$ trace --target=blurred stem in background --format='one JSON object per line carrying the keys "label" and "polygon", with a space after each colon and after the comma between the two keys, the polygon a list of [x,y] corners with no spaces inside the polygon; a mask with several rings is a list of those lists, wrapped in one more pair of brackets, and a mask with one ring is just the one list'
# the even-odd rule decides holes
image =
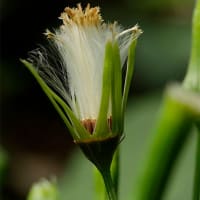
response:
{"label": "blurred stem in background", "polygon": [[200,0],[197,0],[196,2],[196,6],[193,14],[192,39],[192,43],[190,60],[187,75],[186,73],[185,79],[183,83],[183,86],[191,90],[195,90],[200,92]]}
{"label": "blurred stem in background", "polygon": [[2,186],[5,179],[7,169],[8,163],[8,156],[6,152],[1,148],[0,149],[0,199],[4,197],[1,197],[2,193]]}
{"label": "blurred stem in background", "polygon": [[8,163],[8,156],[6,152],[1,148],[0,149],[0,185],[1,185],[4,179]]}
{"label": "blurred stem in background", "polygon": [[[200,0],[197,0],[193,16],[192,39],[192,45],[190,61],[188,71],[185,79],[183,83],[183,88],[174,86],[168,89],[167,93],[164,98],[164,103],[162,107],[161,113],[155,133],[153,136],[151,145],[147,154],[143,170],[134,194],[134,200],[160,199],[161,198],[168,180],[170,172],[181,149],[186,139],[190,129],[196,120],[199,121],[200,117],[200,98],[199,94],[200,88]],[[200,184],[200,133],[198,133],[196,164],[194,183],[194,189],[193,200],[199,200]]]}
{"label": "blurred stem in background", "polygon": [[200,124],[198,124],[199,126],[197,128],[198,132],[197,133],[197,142],[196,149],[197,147],[196,154],[196,164],[194,178],[194,187],[193,196],[193,200],[199,200],[200,198]]}
{"label": "blurred stem in background", "polygon": [[167,89],[161,111],[157,126],[155,130],[149,150],[146,156],[145,162],[142,168],[141,175],[137,186],[134,191],[134,200],[147,200],[151,199],[154,200],[161,199],[172,168],[181,149],[186,140],[195,118],[200,116],[200,100],[199,96],[188,91],[183,89],[179,86],[173,85]]}
{"label": "blurred stem in background", "polygon": [[[190,89],[188,90],[193,90],[197,92],[198,93],[200,93],[200,0],[196,0],[196,5],[193,16],[192,38],[192,42],[191,55],[187,74],[183,84],[184,87]],[[194,180],[193,200],[199,200],[200,198],[200,126],[198,123],[197,128],[198,132],[197,133],[197,137],[196,164]]]}

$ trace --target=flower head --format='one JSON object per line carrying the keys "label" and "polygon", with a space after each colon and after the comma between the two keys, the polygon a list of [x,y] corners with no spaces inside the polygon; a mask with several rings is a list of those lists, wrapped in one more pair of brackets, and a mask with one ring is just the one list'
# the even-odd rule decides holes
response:
{"label": "flower head", "polygon": [[[108,24],[104,22],[100,14],[100,7],[95,7],[91,8],[89,3],[84,11],[79,3],[76,8],[65,8],[60,17],[63,23],[60,27],[53,32],[47,30],[45,34],[49,40],[52,47],[48,50],[43,48],[32,52],[31,58],[29,59],[38,70],[35,74],[39,78],[48,94],[52,97],[52,101],[57,105],[63,115],[67,124],[70,129],[75,140],[80,140],[84,134],[84,139],[88,139],[92,137],[98,137],[102,138],[106,135],[111,136],[113,132],[121,135],[123,131],[123,108],[126,102],[130,79],[128,76],[122,91],[122,67],[124,64],[131,46],[142,32],[137,25],[124,31],[121,26],[116,23]],[[117,123],[121,123],[119,130]],[[51,53],[53,48],[53,54],[49,54],[49,50]],[[32,72],[35,69],[31,68]]]}
{"label": "flower head", "polygon": [[[112,182],[110,172],[110,166],[115,151],[121,139],[123,133],[124,115],[130,84],[133,73],[134,55],[137,38],[142,32],[137,25],[124,31],[116,22],[112,24],[108,24],[104,22],[101,16],[99,7],[90,8],[90,4],[83,10],[80,4],[75,8],[66,8],[59,18],[64,22],[60,27],[52,33],[48,29],[45,34],[50,42],[50,48],[42,48],[32,52],[29,61],[21,60],[34,76],[62,118],[69,130],[75,142],[78,143],[84,154],[98,169],[101,173],[106,183],[109,179],[109,184],[105,184],[110,198],[115,196],[115,192],[111,188]],[[128,56],[125,80],[125,82],[122,81],[122,68]]]}

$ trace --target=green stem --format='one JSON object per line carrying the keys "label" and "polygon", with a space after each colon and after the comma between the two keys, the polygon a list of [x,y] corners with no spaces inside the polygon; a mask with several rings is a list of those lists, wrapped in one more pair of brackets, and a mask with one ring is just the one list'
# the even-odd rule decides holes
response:
{"label": "green stem", "polygon": [[[118,136],[114,136],[116,137],[107,138],[103,140],[90,141],[82,142],[78,143],[83,152],[88,159],[89,160],[94,164],[101,174],[103,178],[107,193],[108,193],[109,200],[117,200],[117,197],[114,184],[111,176],[110,169],[111,163],[113,159],[113,156],[116,150],[119,143],[120,137]],[[98,190],[101,191],[103,190]]]}
{"label": "green stem", "polygon": [[111,174],[109,169],[105,169],[104,171],[103,169],[101,173],[105,184],[105,185],[108,197],[109,200],[117,200],[117,196],[114,185],[112,179]]}
{"label": "green stem", "polygon": [[183,84],[183,86],[189,89],[200,91],[200,0],[197,0],[193,15],[192,37],[192,43],[190,60],[188,70],[185,78]]}
{"label": "green stem", "polygon": [[[170,172],[183,145],[187,138],[190,129],[192,125],[192,120],[189,112],[193,112],[186,106],[184,100],[182,103],[181,100],[185,97],[182,95],[178,95],[179,91],[177,90],[166,94],[162,108],[160,117],[151,142],[146,156],[145,163],[143,163],[141,174],[137,183],[136,189],[133,195],[135,200],[156,200],[161,199],[163,193],[169,177]],[[177,95],[175,97],[172,95]]]}
{"label": "green stem", "polygon": [[[94,170],[94,173],[96,193],[95,199],[98,200],[106,200],[107,198],[107,194],[106,196],[107,191],[105,187],[104,180],[103,182],[102,176],[98,169],[96,167]],[[113,184],[117,198],[118,200],[118,193],[119,175],[119,149],[115,152],[111,166],[111,173]]]}
{"label": "green stem", "polygon": [[196,160],[195,174],[194,181],[194,187],[193,196],[193,200],[199,200],[200,198],[200,126],[198,127],[197,140],[197,145]]}

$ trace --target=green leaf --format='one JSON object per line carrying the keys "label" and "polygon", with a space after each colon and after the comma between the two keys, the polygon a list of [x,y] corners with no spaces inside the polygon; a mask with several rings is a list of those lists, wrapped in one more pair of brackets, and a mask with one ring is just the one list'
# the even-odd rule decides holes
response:
{"label": "green leaf", "polygon": [[111,94],[112,114],[112,131],[114,134],[118,134],[122,133],[123,129],[122,126],[123,125],[122,122],[122,73],[120,56],[119,51],[119,47],[117,42],[115,42],[113,46],[113,63],[112,74],[113,74],[111,87]]}
{"label": "green leaf", "polygon": [[123,118],[121,119],[124,119],[124,115],[127,102],[128,94],[130,87],[131,82],[134,70],[135,53],[135,51],[137,40],[134,40],[131,44],[129,48],[128,56],[127,67],[125,81],[124,89],[123,94],[122,106],[122,110]]}
{"label": "green leaf", "polygon": [[99,112],[98,117],[96,124],[94,135],[97,135],[101,137],[106,135],[108,136],[109,129],[108,124],[107,114],[108,114],[109,103],[111,90],[111,85],[112,67],[113,63],[112,62],[112,56],[113,58],[112,52],[113,50],[112,45],[112,44],[109,40],[106,45],[104,63],[103,75],[102,88],[101,100]]}
{"label": "green leaf", "polygon": [[106,192],[105,184],[104,184],[102,176],[98,169],[95,166],[94,171],[94,177],[95,193],[95,200],[105,200],[107,199]]}

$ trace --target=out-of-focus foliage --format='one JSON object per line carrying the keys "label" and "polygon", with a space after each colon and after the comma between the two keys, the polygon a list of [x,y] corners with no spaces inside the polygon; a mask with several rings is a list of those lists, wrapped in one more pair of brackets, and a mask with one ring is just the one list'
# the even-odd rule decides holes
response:
{"label": "out-of-focus foliage", "polygon": [[139,12],[146,12],[146,14],[152,12],[156,12],[160,13],[164,11],[170,10],[174,11],[177,7],[178,9],[178,10],[186,8],[189,6],[191,6],[191,1],[189,0],[159,0],[143,1],[137,0],[133,1],[129,0],[125,0],[131,8],[138,11]]}
{"label": "out-of-focus foliage", "polygon": [[1,148],[0,151],[0,188],[1,186],[1,185],[5,176],[6,169],[8,165],[8,156],[5,151],[4,152]]}

